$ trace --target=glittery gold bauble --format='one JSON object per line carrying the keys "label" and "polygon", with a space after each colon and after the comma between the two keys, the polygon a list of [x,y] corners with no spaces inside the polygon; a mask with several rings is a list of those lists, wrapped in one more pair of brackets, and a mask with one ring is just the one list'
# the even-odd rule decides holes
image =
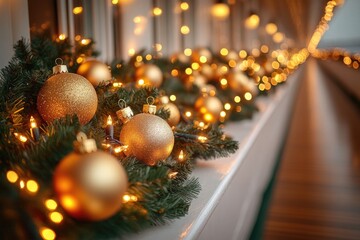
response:
{"label": "glittery gold bauble", "polygon": [[54,189],[57,194],[61,206],[65,209],[68,214],[77,219],[94,221],[103,220],[112,216],[121,208],[122,201],[122,197],[126,190],[128,182],[126,173],[124,169],[115,157],[102,151],[82,154],[74,152],[66,156],[59,164],[56,168],[53,178]]}
{"label": "glittery gold bauble", "polygon": [[243,73],[241,72],[229,72],[231,73],[227,74],[227,79],[230,87],[237,93],[242,94],[246,92],[249,92],[256,96],[257,92],[257,89],[256,84]]}
{"label": "glittery gold bauble", "polygon": [[89,80],[94,87],[98,86],[101,82],[110,80],[111,78],[111,74],[109,69],[107,65],[99,61],[95,60],[88,60],[83,63],[80,66],[77,71],[77,73],[83,76],[88,80]]}
{"label": "glittery gold bauble", "polygon": [[98,100],[96,92],[90,82],[80,75],[71,73],[60,73],[50,77],[44,84],[39,92],[37,99],[37,108],[44,121],[51,122],[56,119],[69,115],[76,114],[82,124],[85,124],[92,119],[97,109]]}
{"label": "glittery gold bauble", "polygon": [[[148,85],[156,87],[160,87],[160,86],[162,83],[163,79],[163,75],[159,67],[153,64],[144,64],[137,68],[135,74],[136,80],[138,85]],[[140,84],[140,80],[143,80],[142,84]]]}
{"label": "glittery gold bauble", "polygon": [[215,122],[218,120],[220,112],[222,111],[223,107],[222,103],[217,97],[213,96],[201,96],[196,100],[195,104],[195,108],[200,112],[203,117],[203,120],[207,122]]}
{"label": "glittery gold bauble", "polygon": [[174,135],[171,128],[167,122],[161,118],[155,115],[142,113],[136,115],[128,122],[122,128],[120,135],[120,141],[124,144],[129,146],[124,154],[136,156],[134,157],[148,165],[155,165],[159,161],[167,158],[171,154],[174,144]]}
{"label": "glittery gold bauble", "polygon": [[177,106],[174,104],[170,102],[165,104],[161,107],[170,111],[170,116],[167,120],[168,124],[171,126],[175,126],[179,123],[180,119],[180,112]]}

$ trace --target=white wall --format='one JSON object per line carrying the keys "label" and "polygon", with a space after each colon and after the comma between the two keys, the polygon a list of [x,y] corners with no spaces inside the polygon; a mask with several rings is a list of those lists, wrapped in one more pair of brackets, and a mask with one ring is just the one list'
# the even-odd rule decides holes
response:
{"label": "white wall", "polygon": [[23,37],[29,39],[30,36],[29,33],[28,7],[27,0],[0,0],[0,29],[1,33],[0,44],[0,69],[7,65],[9,61],[13,55],[13,44],[15,43]]}
{"label": "white wall", "polygon": [[329,25],[329,29],[324,35],[319,45],[319,48],[330,48],[339,47],[358,52],[360,51],[360,0],[346,0],[344,5],[339,7],[336,11],[334,16],[332,20]]}

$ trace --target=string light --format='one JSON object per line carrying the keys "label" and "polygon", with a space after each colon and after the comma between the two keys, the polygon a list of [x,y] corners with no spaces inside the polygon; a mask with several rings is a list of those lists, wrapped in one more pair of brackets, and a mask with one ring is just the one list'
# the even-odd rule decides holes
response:
{"label": "string light", "polygon": [[226,110],[230,110],[231,108],[231,104],[229,103],[225,103],[224,106],[225,111]]}
{"label": "string light", "polygon": [[202,63],[206,63],[207,62],[207,58],[204,56],[200,56],[199,61]]}
{"label": "string light", "polygon": [[229,16],[230,12],[229,6],[227,4],[223,3],[215,3],[211,8],[211,15],[220,20],[224,20],[225,19]]}
{"label": "string light", "polygon": [[55,233],[52,229],[44,227],[40,229],[40,233],[41,237],[45,240],[54,240],[56,238],[56,234]]}
{"label": "string light", "polygon": [[191,56],[192,54],[192,49],[188,48],[184,49],[184,55],[187,56]]}
{"label": "string light", "polygon": [[189,4],[186,2],[182,2],[180,5],[181,10],[186,11],[189,9]]}
{"label": "string light", "polygon": [[199,142],[203,143],[207,141],[207,137],[203,136],[198,136],[198,138],[197,138]]}
{"label": "string light", "polygon": [[192,115],[193,114],[189,111],[186,111],[185,114],[186,117],[190,118]]}
{"label": "string light", "polygon": [[125,194],[124,194],[122,198],[123,202],[123,203],[134,202],[138,201],[138,199],[135,195]]}
{"label": "string light", "polygon": [[30,129],[31,137],[36,141],[38,141],[40,137],[39,127],[38,129],[37,124],[33,116],[31,116],[30,119]]}
{"label": "string light", "polygon": [[171,100],[169,101],[176,101],[176,96],[174,95],[170,95],[169,99]]}
{"label": "string light", "polygon": [[127,151],[125,150],[129,147],[126,145],[122,145],[124,146],[119,146],[115,148],[114,147],[114,152],[117,154],[121,152]]}
{"label": "string light", "polygon": [[36,193],[37,192],[39,187],[36,181],[32,180],[28,180],[26,184],[26,187],[28,191],[32,193]]}
{"label": "string light", "polygon": [[256,29],[258,26],[260,22],[260,18],[257,14],[253,13],[247,18],[246,17],[245,23],[245,27],[249,29]]}
{"label": "string light", "polygon": [[54,210],[56,209],[58,204],[57,203],[55,200],[51,199],[47,199],[45,202],[45,206],[50,210]]}
{"label": "string light", "polygon": [[124,85],[120,82],[114,82],[113,85],[113,87],[118,88],[122,87]]}
{"label": "string light", "polygon": [[83,8],[80,6],[73,8],[73,14],[76,15],[77,15],[83,12]]}
{"label": "string light", "polygon": [[182,149],[179,154],[178,159],[179,162],[183,162],[184,160],[184,153]]}
{"label": "string light", "polygon": [[58,38],[60,39],[58,40],[65,40],[66,39],[66,35],[64,34],[60,34]]}
{"label": "string light", "polygon": [[25,182],[22,180],[21,179],[19,185],[21,190],[22,189],[25,187]]}
{"label": "string light", "polygon": [[178,175],[178,172],[169,172],[168,174],[168,178],[173,179]]}
{"label": "string light", "polygon": [[10,183],[15,183],[18,179],[19,178],[17,173],[11,170],[8,170],[6,176],[7,178]]}
{"label": "string light", "polygon": [[183,27],[182,25],[180,30],[183,35],[186,35],[190,33],[190,29],[187,25],[183,25]]}
{"label": "string light", "polygon": [[270,23],[266,24],[265,28],[266,32],[270,35],[272,35],[276,33],[278,29],[276,24],[274,23]]}
{"label": "string light", "polygon": [[307,48],[310,53],[312,54],[316,52],[317,48],[318,45],[324,33],[327,31],[328,27],[328,22],[331,21],[331,20],[333,16],[333,11],[335,7],[337,4],[337,2],[333,0],[329,1],[328,1],[326,6],[324,15],[321,20],[313,34],[312,37],[311,37]]}
{"label": "string light", "polygon": [[54,222],[55,223],[61,223],[63,219],[63,215],[61,213],[57,212],[51,212],[49,215],[50,220]]}
{"label": "string light", "polygon": [[130,48],[128,51],[129,56],[133,56],[135,53],[135,49],[134,48]]}
{"label": "string light", "polygon": [[153,14],[154,16],[158,16],[162,15],[162,9],[158,7],[155,7],[153,10]]}
{"label": "string light", "polygon": [[23,143],[26,143],[28,139],[23,135],[18,133],[14,133],[14,136]]}

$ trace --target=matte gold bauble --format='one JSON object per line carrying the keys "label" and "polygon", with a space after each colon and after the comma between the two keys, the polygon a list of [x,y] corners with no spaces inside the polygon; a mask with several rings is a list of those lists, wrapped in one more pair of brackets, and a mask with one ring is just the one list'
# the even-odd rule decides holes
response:
{"label": "matte gold bauble", "polygon": [[155,115],[143,113],[135,115],[135,116],[123,126],[120,135],[120,141],[128,147],[125,153],[127,155],[132,155],[149,166],[154,165],[159,161],[167,158],[171,154],[174,144],[174,135],[171,128],[167,122],[161,118]]}
{"label": "matte gold bauble", "polygon": [[170,102],[163,105],[163,108],[169,110],[170,114],[170,116],[167,120],[168,124],[171,126],[175,126],[179,123],[180,119],[180,112],[177,106],[174,104]]}
{"label": "matte gold bauble", "polygon": [[128,182],[126,173],[124,169],[115,157],[102,151],[97,151],[90,153],[82,154],[74,152],[66,156],[57,166],[53,176],[54,189],[57,194],[61,206],[65,209],[68,214],[77,219],[84,220],[97,221],[107,219],[116,213],[121,207],[122,201],[122,197],[127,188]]}
{"label": "matte gold bauble", "polygon": [[98,86],[101,82],[110,80],[111,78],[111,74],[109,69],[107,65],[99,61],[95,60],[87,60],[78,67],[77,73],[85,77],[94,87]]}
{"label": "matte gold bauble", "polygon": [[244,92],[249,92],[256,96],[257,92],[257,89],[256,84],[243,73],[241,72],[229,72],[231,73],[227,74],[227,78],[229,85],[236,93],[241,94],[246,93]]}
{"label": "matte gold bauble", "polygon": [[96,92],[90,82],[80,75],[66,72],[67,73],[59,73],[52,76],[46,81],[39,92],[37,99],[37,108],[43,119],[47,122],[51,122],[56,119],[66,116],[76,114],[82,124],[89,122],[93,117],[97,109],[98,100]]}
{"label": "matte gold bauble", "polygon": [[204,121],[209,122],[215,122],[218,120],[220,112],[222,111],[223,107],[222,103],[217,97],[213,96],[201,96],[196,100],[195,104],[195,108],[199,111],[202,116]]}
{"label": "matte gold bauble", "polygon": [[[153,64],[144,64],[137,68],[135,74],[136,80],[138,85],[148,85],[156,87],[160,87],[162,83],[163,79],[163,75],[159,67]],[[140,83],[141,79],[143,81]]]}

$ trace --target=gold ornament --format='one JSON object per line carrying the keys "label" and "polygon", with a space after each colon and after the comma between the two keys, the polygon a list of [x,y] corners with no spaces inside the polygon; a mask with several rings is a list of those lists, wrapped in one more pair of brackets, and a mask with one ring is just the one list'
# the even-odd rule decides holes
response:
{"label": "gold ornament", "polygon": [[62,160],[56,168],[53,177],[54,188],[59,200],[61,206],[65,209],[68,214],[77,219],[83,220],[98,221],[106,219],[115,214],[121,207],[122,201],[122,197],[126,190],[128,182],[125,170],[115,157],[105,152],[96,150],[96,145],[94,139],[86,139],[86,135],[82,133],[78,135],[78,142],[75,143],[77,148],[76,151],[69,154]]}
{"label": "gold ornament", "polygon": [[205,94],[197,99],[195,103],[195,110],[196,108],[198,112],[199,111],[202,116],[204,121],[208,122],[212,122],[212,123],[217,121],[219,117],[219,115],[223,108],[223,105],[221,101],[215,96],[209,96]]}
{"label": "gold ornament", "polygon": [[65,65],[58,65],[53,68],[54,75],[48,78],[40,90],[37,99],[37,108],[43,119],[47,122],[51,122],[56,119],[69,115],[77,114],[81,124],[85,124],[93,118],[97,109],[98,100],[96,92],[94,88],[87,79],[77,74],[68,73]]}
{"label": "gold ornament", "polygon": [[231,72],[227,74],[227,78],[229,85],[233,90],[239,94],[242,94],[246,92],[250,92],[252,95],[256,95],[257,93],[257,89],[256,84],[243,73],[241,72]]}
{"label": "gold ornament", "polygon": [[77,71],[77,74],[84,76],[94,87],[98,86],[101,82],[110,80],[111,78],[111,73],[107,65],[97,60],[88,60],[81,64]]}
{"label": "gold ornament", "polygon": [[139,160],[150,166],[155,165],[159,161],[167,158],[171,154],[174,144],[174,136],[172,130],[167,122],[161,118],[155,115],[143,113],[140,113],[131,118],[123,127],[120,134],[120,141],[124,144],[128,146],[127,150],[125,152],[126,155],[133,155]]}
{"label": "gold ornament", "polygon": [[177,106],[173,103],[170,102],[164,105],[163,104],[163,108],[169,110],[170,114],[170,116],[167,120],[168,124],[171,126],[175,126],[179,123],[180,119],[180,112]]}
{"label": "gold ornament", "polygon": [[135,76],[137,83],[138,86],[148,85],[156,87],[160,87],[162,83],[163,79],[163,75],[159,67],[153,64],[144,64],[140,66],[140,67],[136,69]]}
{"label": "gold ornament", "polygon": [[168,96],[162,96],[160,99],[161,104],[159,105],[170,112],[170,115],[167,121],[170,126],[175,126],[179,123],[180,119],[180,112],[178,108],[175,104],[170,102]]}

